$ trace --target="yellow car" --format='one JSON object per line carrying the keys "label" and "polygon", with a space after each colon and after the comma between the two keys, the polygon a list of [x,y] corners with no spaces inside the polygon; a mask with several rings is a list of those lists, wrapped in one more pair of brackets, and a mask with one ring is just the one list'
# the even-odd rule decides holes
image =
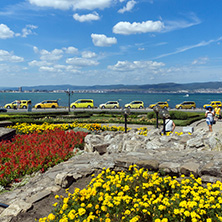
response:
{"label": "yellow car", "polygon": [[141,109],[144,108],[144,102],[142,101],[133,101],[127,104],[125,104],[125,108],[137,109]]}
{"label": "yellow car", "polygon": [[33,106],[37,109],[46,108],[58,108],[59,107],[58,102],[57,100],[47,100],[43,101],[39,103],[35,104],[35,106]]}
{"label": "yellow car", "polygon": [[16,109],[18,108],[23,109],[27,109],[29,103],[31,103],[31,100],[17,100],[15,101],[14,101],[11,103],[6,104],[4,107],[8,109]]}
{"label": "yellow car", "polygon": [[163,109],[165,109],[169,107],[169,104],[166,102],[157,102],[156,104],[152,104],[148,107],[152,109],[156,106],[159,106]]}
{"label": "yellow car", "polygon": [[74,102],[70,105],[70,108],[92,108],[94,107],[94,103],[92,99],[80,99]]}
{"label": "yellow car", "polygon": [[180,104],[178,104],[174,107],[177,109],[195,109],[196,107],[196,103],[192,101],[185,101]]}
{"label": "yellow car", "polygon": [[119,103],[120,102],[114,101],[109,101],[104,104],[100,104],[99,107],[101,109],[106,109],[104,108],[111,109],[115,108],[113,109],[120,108]]}
{"label": "yellow car", "polygon": [[221,101],[211,101],[211,103],[209,104],[205,104],[203,107],[206,109],[207,106],[213,106],[211,107],[216,108],[218,104],[219,107],[222,107],[222,105]]}

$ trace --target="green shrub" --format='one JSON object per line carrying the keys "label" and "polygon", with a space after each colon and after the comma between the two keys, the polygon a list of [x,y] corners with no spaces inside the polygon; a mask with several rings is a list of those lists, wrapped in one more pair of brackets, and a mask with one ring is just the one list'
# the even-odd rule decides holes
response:
{"label": "green shrub", "polygon": [[171,119],[175,119],[184,120],[188,119],[188,116],[186,112],[180,111],[170,111],[169,113],[171,117]]}
{"label": "green shrub", "polygon": [[154,112],[148,112],[147,114],[147,118],[150,119],[156,118],[156,113]]}

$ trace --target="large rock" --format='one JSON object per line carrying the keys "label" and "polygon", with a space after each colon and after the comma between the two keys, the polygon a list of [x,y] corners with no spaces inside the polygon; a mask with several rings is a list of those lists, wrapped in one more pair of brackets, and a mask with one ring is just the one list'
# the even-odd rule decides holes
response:
{"label": "large rock", "polygon": [[18,200],[20,201],[17,201],[13,203],[1,213],[0,217],[2,218],[3,217],[16,216],[21,212],[25,212],[29,210],[32,206],[32,204],[30,203],[28,203],[22,200]]}
{"label": "large rock", "polygon": [[184,163],[180,168],[180,173],[186,175],[186,176],[190,176],[191,172],[194,176],[198,176],[198,172],[200,165],[198,163],[192,162],[186,162],[188,163]]}
{"label": "large rock", "polygon": [[16,134],[16,130],[14,129],[0,127],[0,141],[5,140],[11,140]]}
{"label": "large rock", "polygon": [[196,137],[194,138],[193,138],[187,141],[186,146],[188,148],[200,148],[204,146],[204,145],[202,137]]}
{"label": "large rock", "polygon": [[153,171],[157,171],[159,168],[159,163],[158,161],[154,159],[149,159],[151,160],[140,160],[135,163],[140,167],[142,167],[149,170]]}
{"label": "large rock", "polygon": [[166,162],[164,162],[159,165],[159,169],[165,172],[165,173],[172,174],[179,174],[180,164],[181,163]]}
{"label": "large rock", "polygon": [[140,141],[136,140],[125,140],[127,141],[123,141],[123,145],[121,149],[121,151],[125,152],[129,152],[138,150],[138,149],[142,148],[142,145]]}

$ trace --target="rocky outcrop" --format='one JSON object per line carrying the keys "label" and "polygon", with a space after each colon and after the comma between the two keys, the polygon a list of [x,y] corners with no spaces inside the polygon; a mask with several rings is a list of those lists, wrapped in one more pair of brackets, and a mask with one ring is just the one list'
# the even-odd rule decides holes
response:
{"label": "rocky outcrop", "polygon": [[178,150],[190,149],[205,150],[220,150],[222,147],[222,133],[217,132],[215,133],[210,133],[206,130],[202,129],[197,130],[194,134],[184,134],[180,135],[175,134],[168,136],[160,136],[158,129],[154,129],[149,131],[147,136],[138,135],[135,131],[131,131],[126,134],[122,132],[116,132],[107,134],[107,132],[96,135],[91,134],[86,136],[85,141],[85,151],[89,152],[93,152],[96,150],[95,147],[104,147],[103,152],[107,151],[109,153],[115,153],[136,151],[142,149],[148,150],[149,149],[158,149],[162,148]]}
{"label": "rocky outcrop", "polygon": [[0,221],[8,221],[20,212],[26,211],[37,201],[48,196],[50,193],[55,192],[63,188],[67,188],[72,182],[105,168],[110,168],[114,170],[126,170],[132,163],[152,171],[159,171],[166,174],[179,176],[182,174],[188,176],[192,173],[197,177],[201,177],[203,182],[211,182],[221,181],[222,175],[222,154],[221,149],[222,133],[209,133],[204,130],[195,131],[192,135],[187,134],[166,136],[160,136],[158,130],[154,129],[149,132],[147,136],[142,136],[133,131],[126,134],[119,132],[105,132],[95,135],[91,134],[86,136],[85,141],[85,151],[80,155],[74,157],[65,162],[61,163],[42,174],[38,172],[34,177],[30,177],[28,183],[23,186],[12,191],[0,194],[0,202],[10,205],[7,209],[0,208]]}

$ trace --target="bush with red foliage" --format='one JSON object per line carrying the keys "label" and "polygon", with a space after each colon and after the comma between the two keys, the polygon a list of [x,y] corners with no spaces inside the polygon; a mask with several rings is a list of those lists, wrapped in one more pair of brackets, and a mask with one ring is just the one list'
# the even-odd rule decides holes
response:
{"label": "bush with red foliage", "polygon": [[82,148],[84,142],[84,138],[87,134],[83,132],[66,132],[62,130],[58,130],[52,131],[48,130],[41,134],[35,133],[27,135],[18,135],[11,141],[6,141],[0,142],[0,186],[6,186],[10,183],[17,180],[27,174],[30,174],[37,171],[41,171],[43,172],[48,168],[68,159],[74,155],[73,149],[76,147]]}

